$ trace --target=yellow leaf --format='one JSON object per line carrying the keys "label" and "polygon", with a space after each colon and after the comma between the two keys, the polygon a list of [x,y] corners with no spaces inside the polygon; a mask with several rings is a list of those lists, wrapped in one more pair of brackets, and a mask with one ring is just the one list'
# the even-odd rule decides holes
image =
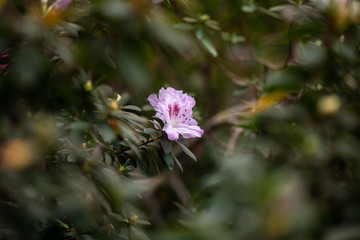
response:
{"label": "yellow leaf", "polygon": [[272,92],[264,96],[257,100],[251,108],[251,111],[248,113],[251,115],[257,114],[262,112],[268,109],[274,105],[275,104],[285,99],[288,94],[287,92],[279,90],[279,91]]}

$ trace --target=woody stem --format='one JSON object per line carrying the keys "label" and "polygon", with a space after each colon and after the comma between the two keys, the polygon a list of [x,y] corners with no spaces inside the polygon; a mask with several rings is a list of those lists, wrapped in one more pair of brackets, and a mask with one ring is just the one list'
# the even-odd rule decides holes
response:
{"label": "woody stem", "polygon": [[[162,136],[162,134],[160,134],[160,135],[154,138],[148,140],[142,143],[137,146],[139,148],[142,146],[144,146],[152,142],[154,142],[161,138]],[[131,148],[129,147],[127,147],[120,152],[121,153],[123,153],[129,150],[131,150]]]}

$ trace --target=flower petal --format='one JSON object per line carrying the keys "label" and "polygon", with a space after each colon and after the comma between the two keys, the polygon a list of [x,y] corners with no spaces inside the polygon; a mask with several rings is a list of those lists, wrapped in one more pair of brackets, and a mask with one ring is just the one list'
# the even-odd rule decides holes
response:
{"label": "flower petal", "polygon": [[194,126],[182,124],[177,126],[176,127],[177,130],[184,138],[188,138],[201,137],[203,133],[203,130],[198,126]]}
{"label": "flower petal", "polygon": [[155,111],[159,111],[159,100],[156,94],[151,94],[148,98],[149,103],[151,104]]}
{"label": "flower petal", "polygon": [[188,122],[187,124],[190,125],[194,125],[192,126],[198,125],[198,123],[195,119],[191,118]]}
{"label": "flower petal", "polygon": [[166,124],[163,128],[163,130],[167,133],[169,141],[170,140],[178,140],[179,138],[179,133],[176,128],[173,128],[171,124]]}
{"label": "flower petal", "polygon": [[181,97],[181,102],[183,102],[183,104],[186,108],[190,108],[191,109],[195,106],[196,102],[194,98],[190,96],[185,93],[185,95],[184,93]]}

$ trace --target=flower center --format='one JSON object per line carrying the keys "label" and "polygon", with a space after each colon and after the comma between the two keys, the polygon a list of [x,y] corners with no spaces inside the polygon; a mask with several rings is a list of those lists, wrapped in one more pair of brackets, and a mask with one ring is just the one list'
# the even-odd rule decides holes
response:
{"label": "flower center", "polygon": [[180,109],[179,104],[177,103],[172,104],[174,105],[169,104],[168,106],[169,114],[169,115],[171,119],[173,115],[176,118],[178,116]]}

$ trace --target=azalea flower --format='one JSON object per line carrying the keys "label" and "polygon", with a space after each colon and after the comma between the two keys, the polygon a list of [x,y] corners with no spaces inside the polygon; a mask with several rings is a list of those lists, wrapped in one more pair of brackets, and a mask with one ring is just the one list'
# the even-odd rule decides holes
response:
{"label": "azalea flower", "polygon": [[148,100],[153,107],[156,112],[157,112],[155,116],[163,121],[164,125],[163,129],[167,134],[169,140],[179,140],[179,133],[185,138],[201,137],[204,131],[199,127],[197,122],[192,116],[192,109],[196,103],[195,99],[182,91],[176,90],[174,88],[168,87],[167,89],[161,88],[159,91],[159,97],[155,94],[151,94],[148,98]]}

